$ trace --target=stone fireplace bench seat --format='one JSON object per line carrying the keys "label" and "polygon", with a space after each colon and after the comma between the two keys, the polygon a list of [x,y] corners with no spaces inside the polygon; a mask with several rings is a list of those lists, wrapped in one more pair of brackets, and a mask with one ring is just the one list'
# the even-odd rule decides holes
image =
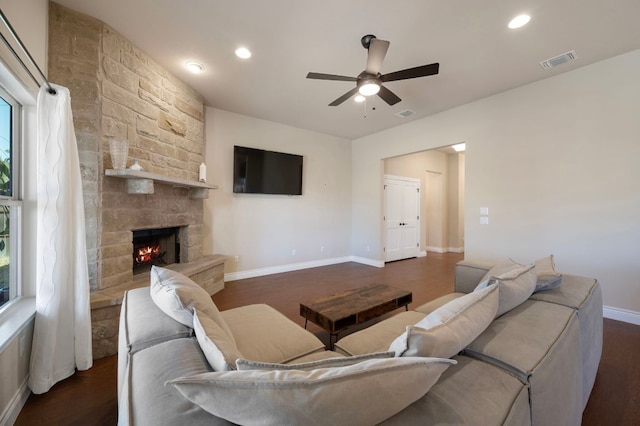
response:
{"label": "stone fireplace bench seat", "polygon": [[[99,359],[117,353],[117,339],[120,309],[125,292],[134,289],[149,286],[150,274],[146,273],[136,275],[132,281],[116,286],[90,293],[90,302],[92,321],[93,359]],[[225,255],[206,255],[194,262],[174,264],[166,267],[189,277],[205,289],[211,296],[224,288],[224,269]]]}

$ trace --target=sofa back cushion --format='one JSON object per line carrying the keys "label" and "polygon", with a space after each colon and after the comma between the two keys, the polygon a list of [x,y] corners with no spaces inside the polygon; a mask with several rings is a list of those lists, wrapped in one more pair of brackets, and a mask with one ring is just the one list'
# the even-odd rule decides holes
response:
{"label": "sofa back cushion", "polygon": [[553,255],[549,255],[549,256],[536,260],[535,265],[537,280],[536,287],[534,292],[546,291],[558,287],[562,282],[563,275],[556,271]]}
{"label": "sofa back cushion", "polygon": [[151,272],[150,294],[154,302],[163,312],[186,326],[193,328],[194,309],[196,308],[216,322],[232,341],[234,337],[208,293],[196,283],[184,275],[169,269],[153,266]]}
{"label": "sofa back cushion", "polygon": [[498,264],[489,270],[480,284],[476,287],[475,291],[481,290],[491,285],[497,285],[499,289],[499,302],[496,317],[500,316],[526,301],[531,295],[535,289],[537,279],[534,264],[523,266],[509,259]]}
{"label": "sofa back cushion", "polygon": [[199,345],[212,368],[216,371],[229,371],[236,369],[236,360],[243,357],[233,340],[229,338],[220,325],[208,316],[195,308],[194,321],[194,329]]}
{"label": "sofa back cushion", "polygon": [[464,295],[449,302],[434,311],[412,326],[408,326],[405,332],[393,341],[389,349],[395,352],[396,356],[415,356],[449,358],[455,355],[461,351],[486,329],[495,317],[498,307],[499,295],[497,286],[493,285],[484,289]]}
{"label": "sofa back cushion", "polygon": [[203,374],[171,380],[166,384],[175,386],[186,398],[214,415],[238,424],[247,425],[320,425],[335,424],[368,425],[377,424],[400,411],[426,394],[446,369],[457,361],[431,358],[389,358],[363,361],[350,366],[304,370],[250,370]]}

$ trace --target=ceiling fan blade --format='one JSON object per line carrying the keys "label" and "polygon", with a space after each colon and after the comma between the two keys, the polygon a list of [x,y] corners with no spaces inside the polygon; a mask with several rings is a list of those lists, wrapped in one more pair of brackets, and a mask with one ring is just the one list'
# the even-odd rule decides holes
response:
{"label": "ceiling fan blade", "polygon": [[390,44],[390,41],[381,40],[374,37],[370,42],[368,50],[368,55],[366,69],[367,73],[375,76],[379,73],[383,61],[385,57]]}
{"label": "ceiling fan blade", "polygon": [[398,71],[383,75],[380,78],[382,82],[386,82],[393,81],[416,78],[438,74],[439,70],[439,63],[432,63],[432,64],[420,66],[399,71]]}
{"label": "ceiling fan blade", "polygon": [[401,101],[401,99],[391,91],[385,87],[384,86],[380,86],[380,91],[378,92],[378,96],[384,100],[385,102],[391,106]]}
{"label": "ceiling fan blade", "polygon": [[306,78],[313,79],[325,80],[344,81],[353,81],[351,82],[357,81],[357,78],[353,77],[344,76],[329,74],[317,73],[309,72],[306,77]]}
{"label": "ceiling fan blade", "polygon": [[337,106],[339,105],[348,99],[356,93],[358,92],[358,88],[356,87],[351,90],[335,100],[333,102],[328,105],[331,106]]}

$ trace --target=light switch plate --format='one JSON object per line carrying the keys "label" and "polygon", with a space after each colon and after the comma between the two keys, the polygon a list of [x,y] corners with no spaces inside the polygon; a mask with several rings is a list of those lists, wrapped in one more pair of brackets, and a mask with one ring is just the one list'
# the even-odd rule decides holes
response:
{"label": "light switch plate", "polygon": [[480,219],[480,224],[483,225],[487,225],[489,224],[489,220],[488,216],[481,216]]}
{"label": "light switch plate", "polygon": [[488,216],[489,212],[489,208],[487,207],[480,207],[480,215],[484,216]]}

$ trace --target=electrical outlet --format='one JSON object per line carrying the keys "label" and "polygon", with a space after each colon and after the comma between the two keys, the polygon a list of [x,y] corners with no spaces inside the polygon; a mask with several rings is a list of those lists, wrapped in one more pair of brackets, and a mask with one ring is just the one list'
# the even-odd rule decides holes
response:
{"label": "electrical outlet", "polygon": [[234,259],[235,263],[238,263],[240,259],[240,256],[234,256]]}
{"label": "electrical outlet", "polygon": [[296,254],[296,249],[292,249],[291,254],[293,256],[297,255]]}
{"label": "electrical outlet", "polygon": [[371,251],[370,245],[367,245],[366,247],[366,251],[369,252]]}
{"label": "electrical outlet", "polygon": [[323,253],[325,248],[323,247],[325,246],[321,246],[320,251],[322,253]]}

